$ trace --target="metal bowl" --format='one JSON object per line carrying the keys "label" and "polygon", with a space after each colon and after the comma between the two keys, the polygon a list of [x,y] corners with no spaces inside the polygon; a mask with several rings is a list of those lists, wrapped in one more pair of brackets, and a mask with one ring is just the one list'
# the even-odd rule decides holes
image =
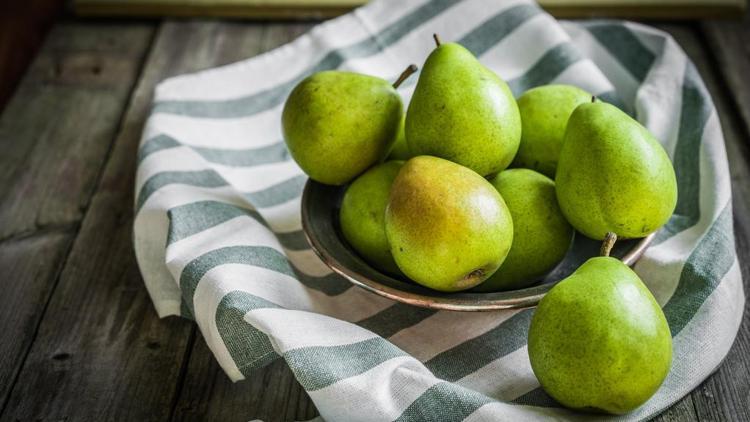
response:
{"label": "metal bowl", "polygon": [[[339,228],[339,209],[345,187],[324,185],[309,179],[304,189],[301,208],[303,230],[314,251],[333,271],[341,275],[354,284],[382,296],[401,302],[416,306],[435,309],[459,311],[487,311],[503,309],[534,307],[555,284],[570,274],[588,258],[598,255],[601,243],[576,234],[573,245],[561,263],[543,279],[533,286],[521,289],[490,293],[461,292],[457,293],[443,293],[426,288],[409,281],[394,278],[377,270],[364,261],[344,239]],[[654,234],[642,239],[618,241],[611,254],[631,266],[639,259],[653,239]]]}

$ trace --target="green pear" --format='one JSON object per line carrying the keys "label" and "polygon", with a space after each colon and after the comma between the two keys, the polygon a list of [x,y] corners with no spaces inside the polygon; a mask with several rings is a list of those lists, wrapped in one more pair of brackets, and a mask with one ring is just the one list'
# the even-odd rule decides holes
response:
{"label": "green pear", "polygon": [[522,134],[519,148],[512,164],[515,167],[529,168],[540,172],[549,177],[554,178],[558,160],[568,119],[577,106],[583,103],[589,102],[592,97],[590,93],[571,85],[545,85],[528,90],[517,100],[522,124]]}
{"label": "green pear", "polygon": [[417,156],[406,162],[393,183],[385,216],[385,227],[392,254],[398,266],[407,277],[422,285],[439,291],[452,292],[471,288],[488,278],[502,263],[510,249],[513,237],[513,227],[511,215],[502,197],[490,183],[476,173],[462,166],[440,158],[428,156]]}
{"label": "green pear", "polygon": [[379,269],[392,274],[401,274],[391,254],[385,231],[385,211],[388,201],[391,186],[404,162],[400,161],[389,161],[382,164],[374,166],[354,180],[347,188],[343,197],[339,216],[341,229],[345,238],[356,251],[367,261]]}
{"label": "green pear", "polygon": [[576,229],[592,239],[603,239],[607,232],[613,232],[622,238],[639,238],[654,232],[667,222],[675,209],[677,197],[677,187],[675,173],[669,158],[661,145],[643,126],[613,105],[600,102],[579,105],[569,119],[566,130],[556,172],[556,192],[561,209],[568,220]]}
{"label": "green pear", "polygon": [[406,141],[404,128],[405,124],[405,116],[404,114],[402,121],[396,140],[394,143],[390,153],[388,157],[389,160],[407,160],[413,157]]}
{"label": "green pear", "polygon": [[525,287],[537,281],[556,266],[564,257],[572,242],[574,231],[561,212],[557,202],[554,182],[546,176],[529,169],[507,169],[490,180],[505,201],[513,221],[513,244],[503,264],[491,277],[473,290],[483,292],[506,290]]}
{"label": "green pear", "polygon": [[396,88],[417,68],[411,65],[393,85],[381,78],[346,71],[325,71],[314,74],[301,81],[292,91],[285,104],[282,114],[282,125],[283,135],[291,155],[300,167],[311,179],[325,184],[340,185],[348,182],[374,164],[384,159],[389,153],[398,133],[403,113],[403,104]]}
{"label": "green pear", "polygon": [[552,288],[541,301],[532,318],[528,340],[528,353],[533,371],[546,392],[560,403],[569,408],[618,414],[629,412],[646,402],[657,390],[669,372],[672,358],[672,339],[669,327],[661,308],[647,288],[635,273],[618,259],[603,256],[589,259],[571,275]]}
{"label": "green pear", "polygon": [[516,102],[507,84],[493,72],[481,64],[467,49],[456,43],[441,44],[435,36],[438,46],[428,57],[421,73],[406,115],[406,138],[410,151],[415,155],[432,155],[452,161],[467,167],[484,176],[496,173],[504,169],[510,164],[518,149],[521,135],[521,121]]}

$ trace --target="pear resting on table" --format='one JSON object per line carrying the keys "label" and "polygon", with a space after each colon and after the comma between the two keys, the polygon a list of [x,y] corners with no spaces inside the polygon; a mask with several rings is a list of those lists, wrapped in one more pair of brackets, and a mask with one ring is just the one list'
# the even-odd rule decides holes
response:
{"label": "pear resting on table", "polygon": [[397,89],[418,69],[412,64],[391,84],[382,78],[344,71],[325,71],[307,77],[292,90],[282,112],[282,129],[290,154],[313,181],[344,187],[338,220],[344,240],[371,266],[392,277],[446,293],[470,290],[478,294],[524,288],[539,282],[563,260],[571,246],[574,234],[604,241],[603,256],[590,259],[546,293],[534,315],[529,332],[529,355],[533,371],[546,391],[561,404],[578,410],[622,414],[637,408],[655,393],[670,370],[672,349],[670,330],[661,308],[641,279],[627,265],[608,255],[616,238],[642,238],[658,230],[672,217],[678,196],[674,168],[664,148],[644,126],[623,111],[577,86],[558,84],[533,87],[515,99],[507,83],[458,43],[443,43],[434,35],[435,47],[424,63],[406,111]]}

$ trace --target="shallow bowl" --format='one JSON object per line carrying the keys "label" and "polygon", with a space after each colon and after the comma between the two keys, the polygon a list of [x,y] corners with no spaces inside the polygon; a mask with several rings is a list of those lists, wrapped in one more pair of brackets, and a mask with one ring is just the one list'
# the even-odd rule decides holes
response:
{"label": "shallow bowl", "polygon": [[[531,287],[492,293],[476,293],[472,292],[444,293],[429,289],[412,282],[398,279],[379,271],[364,261],[345,240],[339,227],[338,218],[341,200],[345,187],[325,185],[308,179],[303,192],[301,208],[303,230],[314,251],[332,270],[356,285],[379,295],[401,302],[416,306],[435,309],[459,311],[485,311],[536,306],[541,299],[555,284],[569,275],[588,258],[598,255],[601,242],[589,239],[577,233],[572,246],[562,262],[552,271]],[[653,239],[653,234],[642,239],[622,240],[617,242],[611,254],[631,266],[639,259]]]}

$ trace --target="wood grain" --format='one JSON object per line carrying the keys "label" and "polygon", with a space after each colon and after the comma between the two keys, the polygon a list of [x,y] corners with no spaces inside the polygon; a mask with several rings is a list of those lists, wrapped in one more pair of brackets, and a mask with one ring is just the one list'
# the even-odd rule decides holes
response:
{"label": "wood grain", "polygon": [[[153,83],[152,79],[131,102],[129,112],[121,123],[119,135],[101,181],[82,222],[80,230],[40,325],[38,333],[1,417],[10,420],[163,420],[168,418],[192,326],[189,322],[175,318],[161,321],[157,318],[144,288],[132,251],[132,196],[136,151],[141,126],[148,109],[148,101]],[[82,38],[93,44],[101,40],[122,43],[123,47],[135,41],[128,41],[129,33],[137,28],[146,33],[145,51],[153,29],[147,24],[108,29],[89,24],[79,24],[82,30],[98,30]],[[131,65],[138,73],[143,52],[133,56]],[[91,110],[81,119],[88,120],[97,118],[98,112]],[[124,109],[128,101],[124,98],[119,108]],[[118,116],[110,119],[120,121]]]}
{"label": "wood grain", "polygon": [[[132,188],[137,144],[155,83],[168,76],[214,66],[255,54],[265,41],[263,27],[209,22],[183,22],[178,25],[162,25],[131,101],[102,180],[87,214],[56,293],[41,325],[40,331],[9,401],[4,417],[23,420],[42,417],[58,419],[87,420],[123,419],[134,420],[163,420],[168,418],[180,384],[193,326],[186,321],[173,318],[161,321],[157,319],[141,281],[133,258],[130,231],[132,224]],[[63,366],[62,371],[49,366],[50,350],[56,350],[57,366]],[[289,401],[289,396],[277,393],[278,400]],[[227,382],[226,376],[220,372],[221,381]]]}
{"label": "wood grain", "polygon": [[0,266],[2,273],[0,280],[0,332],[2,336],[0,343],[0,408],[1,410],[19,369],[33,340],[37,327],[54,286],[54,282],[59,272],[74,237],[74,231],[69,229],[44,232],[0,243]]}
{"label": "wood grain", "polygon": [[691,395],[688,395],[676,403],[659,415],[651,420],[655,422],[694,422],[699,420],[696,413]]}
{"label": "wood grain", "polygon": [[[740,21],[710,21],[701,25],[711,53],[715,58],[717,68],[723,77],[723,82],[730,93],[728,104],[736,108],[741,118],[745,133],[750,133],[750,87],[748,83],[748,75],[750,75],[750,9],[744,14],[744,18]],[[745,138],[745,142],[750,142],[749,138]]]}
{"label": "wood grain", "polygon": [[40,228],[75,225],[80,222],[104,163],[103,159],[109,150],[127,99],[139,72],[138,64],[151,39],[150,28],[139,24],[127,25],[92,24],[88,25],[60,24],[53,29],[39,56],[35,60],[0,118],[0,199],[0,239],[29,233]]}
{"label": "wood grain", "polygon": [[279,360],[253,373],[251,378],[233,384],[220,367],[202,337],[199,336],[192,351],[186,377],[173,419],[175,421],[244,421],[258,419],[268,422],[282,421],[309,420],[317,415],[314,405],[283,360]]}
{"label": "wood grain", "polygon": [[[686,52],[698,69],[714,101],[724,134],[732,184],[734,226],[736,242],[736,248],[743,277],[745,293],[750,290],[750,204],[747,200],[750,196],[750,144],[748,144],[747,122],[743,122],[743,116],[736,112],[732,101],[734,90],[730,90],[722,81],[727,70],[721,71],[708,53],[709,49],[696,32],[685,26],[672,25],[660,27],[670,32]],[[744,318],[735,342],[727,357],[719,369],[690,395],[699,420],[750,420],[750,408],[744,404],[750,401],[750,325],[750,302],[746,302]],[[744,86],[739,88],[742,92],[750,92],[750,84],[745,76]]]}
{"label": "wood grain", "polygon": [[[150,30],[140,25],[75,25],[61,24],[55,28],[0,119],[0,194],[3,198],[0,207],[0,265],[2,269],[0,304],[0,332],[4,333],[0,347],[0,410],[4,404],[31,344],[77,230],[82,213],[89,201],[131,87],[140,69],[116,65],[142,57],[150,40]],[[97,73],[92,72],[92,65],[97,67]]]}

